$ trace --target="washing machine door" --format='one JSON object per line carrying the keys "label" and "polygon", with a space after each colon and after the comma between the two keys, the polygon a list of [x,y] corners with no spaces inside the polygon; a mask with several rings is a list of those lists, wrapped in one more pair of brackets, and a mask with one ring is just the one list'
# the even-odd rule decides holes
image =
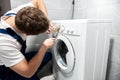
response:
{"label": "washing machine door", "polygon": [[67,37],[63,36],[58,36],[55,43],[54,48],[54,53],[56,62],[60,70],[64,73],[68,73],[72,72],[73,68],[74,70],[75,62],[75,55],[73,47],[70,41]]}

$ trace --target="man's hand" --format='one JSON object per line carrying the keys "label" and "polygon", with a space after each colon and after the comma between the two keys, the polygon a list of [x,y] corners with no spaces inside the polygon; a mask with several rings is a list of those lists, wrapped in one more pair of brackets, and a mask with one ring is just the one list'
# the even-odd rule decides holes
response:
{"label": "man's hand", "polygon": [[43,45],[47,47],[47,49],[52,47],[54,45],[55,39],[56,38],[48,38],[50,39],[46,39],[43,43]]}
{"label": "man's hand", "polygon": [[50,23],[49,28],[46,32],[48,34],[50,34],[53,28],[53,27]]}

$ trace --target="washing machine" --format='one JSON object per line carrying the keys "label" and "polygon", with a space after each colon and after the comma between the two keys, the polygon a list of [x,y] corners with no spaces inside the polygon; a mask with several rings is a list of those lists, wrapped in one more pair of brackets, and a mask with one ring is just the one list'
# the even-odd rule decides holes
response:
{"label": "washing machine", "polygon": [[55,44],[53,48],[53,61],[54,65],[53,66],[53,70],[55,78],[55,80],[105,80],[107,63],[108,56],[109,46],[110,37],[109,37],[112,21],[110,20],[99,20],[81,19],[77,20],[56,20],[51,22],[55,24],[56,24],[61,27],[56,37]]}

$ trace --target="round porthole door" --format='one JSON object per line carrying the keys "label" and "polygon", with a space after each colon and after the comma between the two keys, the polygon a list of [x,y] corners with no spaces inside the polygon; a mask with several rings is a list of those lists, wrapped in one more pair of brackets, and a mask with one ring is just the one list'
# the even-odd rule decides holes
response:
{"label": "round porthole door", "polygon": [[74,70],[75,62],[75,55],[74,50],[70,41],[71,40],[67,40],[69,39],[64,36],[58,36],[55,43],[54,48],[54,54],[56,62],[60,70],[65,73],[69,73],[72,72],[73,68]]}

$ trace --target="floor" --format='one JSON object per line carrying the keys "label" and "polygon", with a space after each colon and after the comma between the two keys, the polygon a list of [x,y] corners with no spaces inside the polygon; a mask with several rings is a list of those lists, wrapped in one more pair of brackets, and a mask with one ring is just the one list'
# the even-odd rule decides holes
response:
{"label": "floor", "polygon": [[51,75],[44,77],[39,80],[55,80],[54,75]]}
{"label": "floor", "polygon": [[53,72],[52,69],[52,61],[48,61],[50,62],[44,67],[43,68],[38,74],[38,75],[40,79],[41,80],[55,80],[54,76],[52,72]]}

